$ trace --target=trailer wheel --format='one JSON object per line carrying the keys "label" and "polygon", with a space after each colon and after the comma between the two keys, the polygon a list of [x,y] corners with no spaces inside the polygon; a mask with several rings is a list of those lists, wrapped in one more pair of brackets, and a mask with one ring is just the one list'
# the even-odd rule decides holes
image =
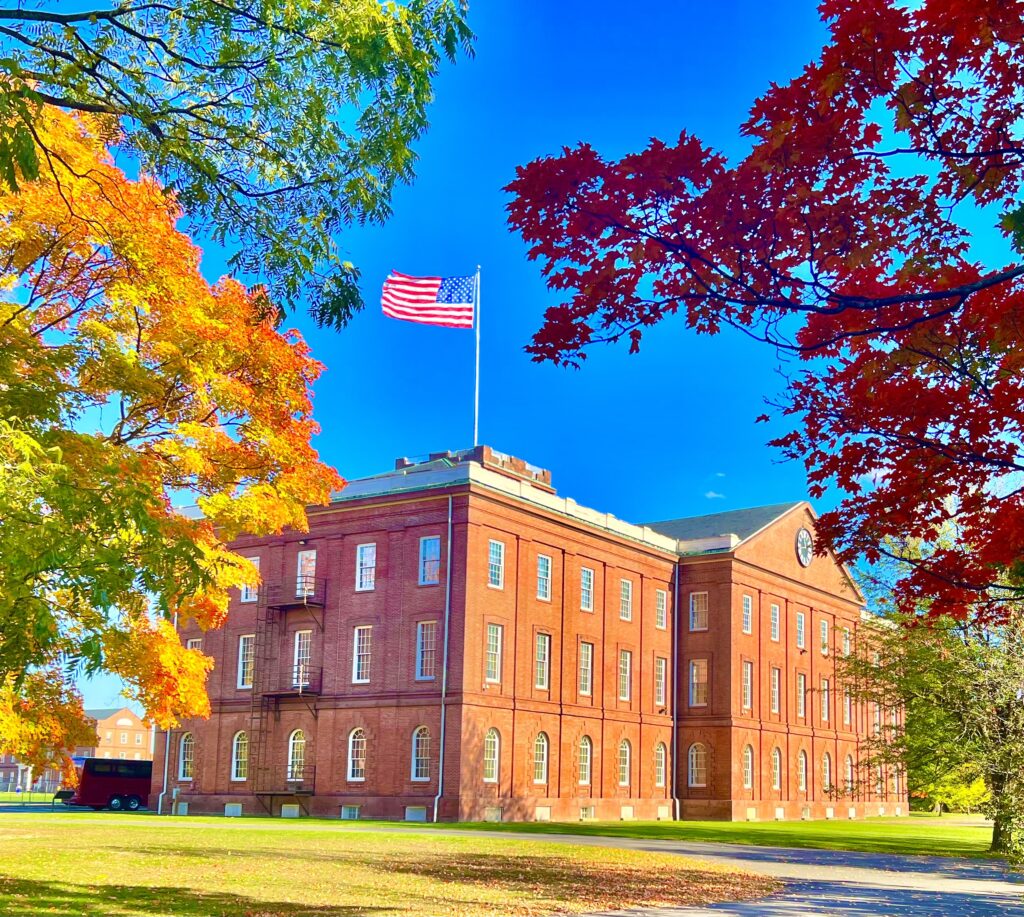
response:
{"label": "trailer wheel", "polygon": [[109,808],[114,811],[120,811],[123,807],[123,798],[119,796],[115,796],[110,799]]}
{"label": "trailer wheel", "polygon": [[127,798],[126,806],[129,811],[137,811],[141,805],[141,800],[137,795],[132,795]]}

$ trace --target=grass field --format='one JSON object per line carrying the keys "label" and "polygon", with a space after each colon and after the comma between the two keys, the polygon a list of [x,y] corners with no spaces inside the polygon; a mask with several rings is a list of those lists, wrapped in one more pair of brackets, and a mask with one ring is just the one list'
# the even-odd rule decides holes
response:
{"label": "grass field", "polygon": [[613,837],[694,841],[907,854],[976,857],[987,857],[992,828],[982,825],[958,825],[959,819],[914,814],[909,817],[854,820],[767,822],[686,821],[682,822],[617,822],[496,824],[486,823],[459,826],[487,832],[515,831],[535,834],[604,835]]}
{"label": "grass field", "polygon": [[379,833],[363,830],[252,820],[239,821],[193,817],[173,820],[94,813],[0,813],[0,913],[8,917],[63,915],[78,917],[188,917],[365,917],[445,915],[537,915],[591,911],[619,907],[702,903],[762,896],[779,887],[772,880],[717,868],[676,856],[479,836],[448,837],[425,834]]}

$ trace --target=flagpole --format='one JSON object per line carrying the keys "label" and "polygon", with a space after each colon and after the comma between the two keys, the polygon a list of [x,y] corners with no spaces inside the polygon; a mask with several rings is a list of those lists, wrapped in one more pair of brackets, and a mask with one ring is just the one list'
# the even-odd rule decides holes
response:
{"label": "flagpole", "polygon": [[474,404],[474,423],[473,444],[475,448],[479,443],[478,429],[479,417],[479,388],[480,366],[480,267],[478,264],[476,273],[475,288],[475,379]]}

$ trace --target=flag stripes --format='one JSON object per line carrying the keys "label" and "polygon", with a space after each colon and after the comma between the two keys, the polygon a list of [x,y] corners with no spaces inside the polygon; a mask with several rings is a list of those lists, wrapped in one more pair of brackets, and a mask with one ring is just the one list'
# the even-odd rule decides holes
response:
{"label": "flag stripes", "polygon": [[383,285],[381,302],[383,313],[396,319],[455,328],[473,328],[474,319],[475,277],[415,277],[392,271]]}

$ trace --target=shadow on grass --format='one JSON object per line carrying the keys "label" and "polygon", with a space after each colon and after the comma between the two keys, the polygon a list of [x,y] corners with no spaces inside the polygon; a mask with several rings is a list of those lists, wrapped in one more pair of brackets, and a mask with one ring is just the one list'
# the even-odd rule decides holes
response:
{"label": "shadow on grass", "polygon": [[316,906],[265,900],[219,892],[204,892],[182,887],[155,887],[120,885],[81,885],[52,881],[33,881],[0,876],[0,913],[6,917],[38,917],[41,913],[61,917],[107,917],[112,914],[169,915],[176,917],[331,917],[361,917],[395,912],[395,908],[379,908],[371,906]]}

